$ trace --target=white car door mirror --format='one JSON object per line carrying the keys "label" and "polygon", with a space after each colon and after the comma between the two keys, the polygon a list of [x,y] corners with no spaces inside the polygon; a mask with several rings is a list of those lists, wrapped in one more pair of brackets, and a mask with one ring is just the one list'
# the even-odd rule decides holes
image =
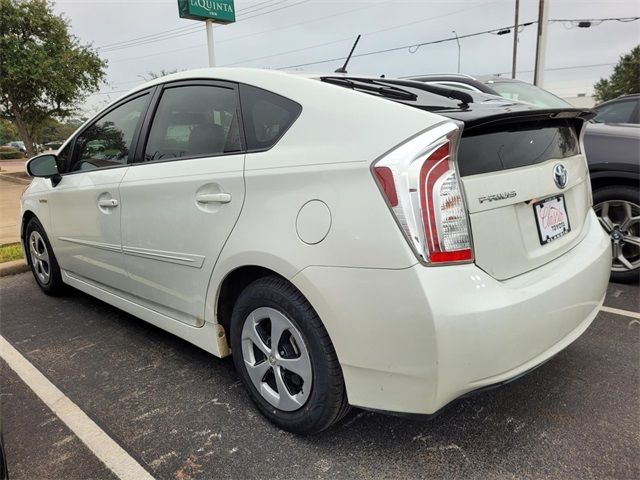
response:
{"label": "white car door mirror", "polygon": [[34,157],[29,160],[26,165],[26,169],[28,174],[33,177],[38,177],[49,178],[58,176],[59,174],[57,163],[56,155],[50,154],[43,154]]}

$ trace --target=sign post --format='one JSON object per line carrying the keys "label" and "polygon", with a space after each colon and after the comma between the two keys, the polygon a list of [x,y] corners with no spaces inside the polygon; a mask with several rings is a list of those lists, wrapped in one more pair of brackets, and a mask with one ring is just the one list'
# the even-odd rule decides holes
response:
{"label": "sign post", "polygon": [[205,22],[206,27],[207,41],[208,51],[209,67],[214,67],[215,65],[214,37],[213,26],[213,21],[208,18]]}
{"label": "sign post", "polygon": [[215,66],[215,54],[214,50],[213,23],[224,24],[235,23],[235,11],[234,0],[178,0],[179,16],[186,19],[205,21],[206,27],[209,67]]}

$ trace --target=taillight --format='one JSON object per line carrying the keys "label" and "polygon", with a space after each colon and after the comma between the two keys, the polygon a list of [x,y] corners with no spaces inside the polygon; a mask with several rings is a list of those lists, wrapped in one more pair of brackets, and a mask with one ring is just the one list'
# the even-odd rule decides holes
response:
{"label": "taillight", "polygon": [[373,172],[384,195],[407,239],[421,260],[430,264],[439,264],[456,262],[465,263],[473,260],[473,256],[467,211],[455,164],[455,155],[459,132],[458,126],[448,123],[425,132],[404,143],[374,164]]}

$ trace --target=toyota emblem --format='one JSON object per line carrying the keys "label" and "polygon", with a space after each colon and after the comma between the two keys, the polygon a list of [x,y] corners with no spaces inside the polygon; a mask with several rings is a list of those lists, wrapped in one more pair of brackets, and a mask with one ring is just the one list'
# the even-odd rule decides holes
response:
{"label": "toyota emblem", "polygon": [[555,164],[553,171],[553,175],[554,181],[558,188],[562,189],[566,187],[567,183],[568,176],[566,168],[563,164]]}

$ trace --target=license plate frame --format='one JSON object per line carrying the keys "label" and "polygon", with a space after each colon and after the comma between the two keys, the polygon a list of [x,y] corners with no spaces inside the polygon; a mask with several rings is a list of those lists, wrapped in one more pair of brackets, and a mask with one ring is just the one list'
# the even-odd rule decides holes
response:
{"label": "license plate frame", "polygon": [[564,195],[560,194],[544,199],[534,203],[532,206],[539,239],[541,245],[546,245],[566,235],[571,232],[571,228]]}

